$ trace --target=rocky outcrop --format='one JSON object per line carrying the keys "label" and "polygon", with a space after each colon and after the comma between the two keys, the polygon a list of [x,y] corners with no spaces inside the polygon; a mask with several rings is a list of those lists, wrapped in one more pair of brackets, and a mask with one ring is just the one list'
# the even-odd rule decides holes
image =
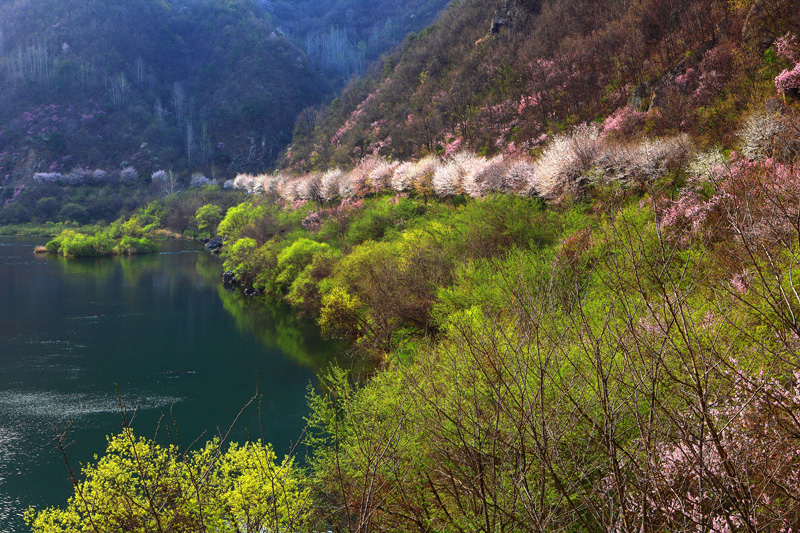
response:
{"label": "rocky outcrop", "polygon": [[795,0],[755,0],[746,18],[742,32],[743,40],[762,50],[766,50],[785,29],[786,23],[793,21],[797,25],[798,21],[798,8]]}
{"label": "rocky outcrop", "polygon": [[31,178],[37,172],[41,172],[46,170],[45,161],[35,149],[30,148],[25,151],[23,156],[18,159],[10,174],[10,179],[11,183],[20,183],[25,182]]}
{"label": "rocky outcrop", "polygon": [[205,244],[205,248],[209,251],[213,253],[220,253],[223,246],[223,239],[220,237],[216,237],[211,239]]}
{"label": "rocky outcrop", "polygon": [[500,0],[495,11],[495,15],[492,20],[489,36],[496,35],[506,28],[512,28],[519,22],[524,21],[527,17],[537,14],[541,8],[541,0]]}
{"label": "rocky outcrop", "polygon": [[222,279],[224,284],[231,286],[238,286],[238,281],[234,272],[232,271],[225,271],[222,275]]}

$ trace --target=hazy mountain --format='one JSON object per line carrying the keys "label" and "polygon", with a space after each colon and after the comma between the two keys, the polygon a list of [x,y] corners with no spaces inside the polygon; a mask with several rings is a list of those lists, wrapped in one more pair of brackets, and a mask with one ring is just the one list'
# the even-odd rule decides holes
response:
{"label": "hazy mountain", "polygon": [[131,164],[143,173],[158,167],[223,172],[267,167],[289,138],[296,114],[305,106],[316,103],[331,90],[313,69],[304,53],[277,32],[268,15],[251,0],[169,2],[162,0],[7,0],[0,4],[0,165],[0,179],[7,184],[24,178],[33,172],[66,171],[77,165],[113,170]]}
{"label": "hazy mountain", "polygon": [[381,54],[402,40],[410,32],[419,30],[429,25],[448,3],[450,0],[262,0],[261,3],[273,17],[279,27],[303,46],[313,60],[337,81],[346,81],[351,75],[359,73],[369,62],[379,58]]}

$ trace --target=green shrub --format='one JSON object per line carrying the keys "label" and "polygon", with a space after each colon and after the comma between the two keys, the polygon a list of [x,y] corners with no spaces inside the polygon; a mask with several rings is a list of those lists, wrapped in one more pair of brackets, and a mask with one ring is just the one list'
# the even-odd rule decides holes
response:
{"label": "green shrub", "polygon": [[112,255],[113,251],[113,242],[106,234],[100,234],[91,236],[79,233],[75,233],[73,237],[64,240],[61,245],[61,252],[65,257],[76,258],[87,258],[107,256]]}
{"label": "green shrub", "polygon": [[245,228],[256,220],[263,213],[261,209],[249,202],[245,202],[236,206],[230,208],[220,223],[217,229],[217,234],[228,239],[234,239],[238,237]]}
{"label": "green shrub", "polygon": [[154,253],[158,250],[158,246],[152,241],[146,238],[138,238],[130,236],[127,236],[122,238],[120,242],[115,246],[113,250],[115,254],[124,255],[128,255],[147,254]]}
{"label": "green shrub", "polygon": [[195,216],[197,222],[198,230],[211,236],[215,236],[218,226],[223,219],[221,207],[213,204],[207,204],[197,209]]}
{"label": "green shrub", "polygon": [[306,238],[300,238],[287,247],[278,255],[277,272],[275,279],[277,288],[285,293],[307,266],[311,264],[315,256],[322,254],[326,254],[330,252],[330,246],[326,244],[316,242]]}
{"label": "green shrub", "polygon": [[311,498],[303,474],[289,457],[279,462],[271,446],[259,443],[233,444],[224,450],[217,440],[212,440],[202,448],[185,454],[176,446],[163,447],[152,441],[136,437],[128,428],[122,434],[109,438],[105,455],[83,468],[83,478],[65,509],[50,508],[39,511],[31,509],[26,514],[26,520],[35,533],[51,533],[82,530],[89,525],[104,531],[172,531],[170,524],[180,524],[181,531],[228,531],[232,523],[245,531],[262,531],[264,524],[274,524],[277,532],[304,530],[311,511]]}

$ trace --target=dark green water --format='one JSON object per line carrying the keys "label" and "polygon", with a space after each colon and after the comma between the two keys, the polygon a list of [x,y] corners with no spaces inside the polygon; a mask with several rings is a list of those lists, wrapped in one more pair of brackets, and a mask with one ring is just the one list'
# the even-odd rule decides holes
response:
{"label": "dark green water", "polygon": [[73,468],[105,449],[105,436],[120,430],[122,419],[116,390],[135,416],[133,426],[138,435],[153,436],[163,414],[159,440],[169,441],[164,426],[176,420],[182,441],[187,445],[203,433],[210,438],[220,430],[225,433],[237,414],[256,392],[262,395],[259,409],[255,405],[245,411],[230,434],[235,441],[263,437],[274,444],[278,454],[287,453],[301,436],[307,409],[305,398],[307,385],[315,380],[315,371],[325,368],[339,349],[320,340],[316,328],[299,323],[289,314],[223,289],[219,282],[220,261],[191,242],[165,242],[160,255],[96,260],[66,260],[62,258],[34,256],[31,250],[42,240],[0,237],[0,533],[26,530],[19,516],[29,506],[62,505],[72,491],[67,470],[52,437],[70,423],[68,456]]}

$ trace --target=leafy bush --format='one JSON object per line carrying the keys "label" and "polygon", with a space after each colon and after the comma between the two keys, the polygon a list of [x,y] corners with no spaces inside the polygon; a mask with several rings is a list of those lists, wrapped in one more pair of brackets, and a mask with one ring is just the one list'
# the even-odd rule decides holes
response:
{"label": "leafy bush", "polygon": [[217,234],[225,238],[233,239],[237,238],[246,227],[257,219],[262,212],[258,207],[249,202],[245,202],[229,209],[217,228]]}
{"label": "leafy bush", "polygon": [[158,246],[152,241],[146,238],[138,238],[130,236],[124,236],[119,243],[114,246],[113,251],[115,254],[122,255],[127,255],[148,254],[158,252]]}
{"label": "leafy bush", "polygon": [[66,230],[58,237],[48,242],[46,246],[48,252],[58,253],[66,257],[75,258],[89,258],[107,256],[112,254],[113,250],[113,242],[108,236],[102,233],[92,236],[70,230]]}
{"label": "leafy bush", "polygon": [[330,253],[330,246],[324,243],[319,243],[305,238],[301,238],[296,240],[280,252],[277,257],[277,265],[274,273],[276,286],[283,292],[287,291],[298,277],[314,260],[316,256]]}
{"label": "leafy bush", "polygon": [[120,531],[146,531],[171,529],[177,524],[187,530],[225,530],[232,524],[246,531],[292,531],[304,529],[310,515],[311,498],[302,473],[289,458],[279,463],[272,448],[259,442],[240,445],[232,444],[224,450],[218,440],[213,440],[200,449],[185,454],[175,446],[164,447],[152,441],[136,437],[129,428],[109,439],[106,452],[98,461],[83,468],[84,480],[76,484],[74,493],[65,509],[50,508],[40,511],[28,510],[26,520],[35,533],[78,532],[89,526],[97,530]]}
{"label": "leafy bush", "polygon": [[[97,231],[92,235],[78,232],[74,230],[65,230],[57,237],[46,244],[46,248],[49,253],[55,253],[71,258],[86,258],[103,257],[118,254],[130,255],[155,253],[158,249],[157,245],[148,238],[134,236],[139,232],[134,232],[126,234],[122,233],[120,241],[115,241],[113,234],[115,227]],[[130,221],[121,226],[130,226]]]}
{"label": "leafy bush", "polygon": [[217,228],[223,218],[222,214],[222,210],[219,206],[211,204],[207,204],[197,209],[195,216],[198,228],[199,231],[214,236],[217,232]]}

